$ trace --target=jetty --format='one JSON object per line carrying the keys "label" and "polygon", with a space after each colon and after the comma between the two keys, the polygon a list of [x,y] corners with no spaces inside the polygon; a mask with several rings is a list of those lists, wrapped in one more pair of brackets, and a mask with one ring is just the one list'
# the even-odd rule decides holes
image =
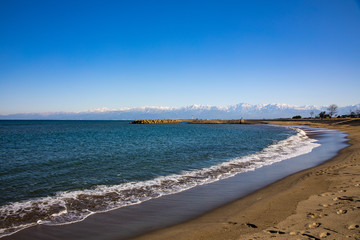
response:
{"label": "jetty", "polygon": [[187,120],[183,120],[167,119],[144,119],[140,120],[135,120],[129,123],[132,124],[160,124],[177,123],[184,122]]}
{"label": "jetty", "polygon": [[174,123],[178,123],[185,122],[191,124],[245,124],[245,120],[243,119],[230,120],[212,119],[206,119],[186,120],[166,119],[144,119],[140,120],[135,120],[129,123],[132,124],[161,124]]}

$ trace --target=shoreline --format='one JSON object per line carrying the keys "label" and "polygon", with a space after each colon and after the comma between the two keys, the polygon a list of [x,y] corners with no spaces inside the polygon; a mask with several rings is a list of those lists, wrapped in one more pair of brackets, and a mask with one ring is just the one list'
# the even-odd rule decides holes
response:
{"label": "shoreline", "polygon": [[360,239],[360,175],[356,173],[360,172],[360,132],[359,121],[343,122],[338,122],[333,126],[334,122],[290,121],[262,120],[258,122],[267,124],[309,126],[309,127],[335,129],[346,132],[349,146],[339,151],[336,156],[317,166],[295,173],[235,201],[213,210],[195,219],[170,227],[158,230],[133,238],[138,240],[147,239],[253,239],[268,239],[274,237],[278,239],[319,239],[323,238],[340,239],[348,238],[353,239]]}
{"label": "shoreline", "polygon": [[[149,239],[146,233],[154,229],[154,226],[144,226],[150,221],[162,221],[164,225],[155,227],[155,229],[159,229],[192,219],[195,217],[218,208],[218,207],[245,196],[257,189],[265,187],[270,182],[264,183],[264,174],[269,176],[269,174],[274,175],[267,181],[274,182],[284,177],[300,170],[292,170],[292,172],[280,173],[275,172],[264,167],[260,172],[255,171],[255,186],[247,186],[248,177],[252,174],[243,176],[237,179],[233,178],[230,182],[225,182],[219,181],[217,186],[203,185],[208,187],[202,187],[180,193],[152,201],[147,201],[142,204],[119,209],[104,213],[96,214],[81,222],[69,225],[53,226],[38,225],[21,231],[4,238],[7,239],[21,239],[26,236],[29,239],[43,239],[51,237],[53,239],[59,239],[65,236],[69,239],[83,239],[89,237],[96,239],[101,236],[105,239],[107,234],[107,239],[127,239],[138,234],[145,233],[145,239]],[[188,205],[179,209],[170,205],[169,210],[161,211],[165,206],[162,204],[176,201],[179,206]],[[279,165],[283,170],[290,166],[300,167],[298,163],[284,164],[285,160]],[[217,201],[217,205],[212,205],[212,207],[207,209],[202,205],[208,205],[209,201]],[[228,200],[219,202],[219,198],[223,198],[222,194],[229,194],[229,191],[233,197],[226,196]],[[231,185],[237,185],[237,187],[231,188],[224,192],[223,187]],[[134,214],[146,224],[133,220]],[[128,232],[130,229],[133,233],[124,237],[122,231]],[[149,212],[154,212],[152,216],[142,215]],[[111,232],[102,236],[99,231]],[[198,204],[194,204],[193,197],[198,199]],[[238,191],[243,187],[247,189],[242,191],[241,195]],[[184,216],[183,210],[190,214],[190,216]],[[169,216],[175,217],[176,221],[169,219]],[[208,194],[207,197],[201,196],[204,192]],[[215,197],[212,193],[216,193],[221,196]],[[323,158],[322,162],[331,157]],[[169,224],[169,220],[174,221]],[[193,239],[187,237],[183,239]],[[321,164],[319,162],[314,165]],[[161,215],[159,219],[158,213]],[[197,212],[194,216],[194,211]],[[158,237],[153,238],[158,240]],[[334,157],[335,151],[332,155]]]}

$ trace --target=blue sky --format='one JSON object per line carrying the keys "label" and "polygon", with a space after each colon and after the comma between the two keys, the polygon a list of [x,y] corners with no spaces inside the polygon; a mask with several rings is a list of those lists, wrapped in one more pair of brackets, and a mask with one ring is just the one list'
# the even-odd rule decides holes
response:
{"label": "blue sky", "polygon": [[78,111],[105,107],[112,108],[150,106],[168,106],[179,107],[193,104],[230,105],[244,102],[252,104],[273,103],[328,105],[334,103],[340,106],[360,103],[360,2],[353,0],[287,0],[207,1],[185,0],[141,1],[137,0],[121,1],[34,1],[1,0],[0,8],[0,114],[59,111]]}

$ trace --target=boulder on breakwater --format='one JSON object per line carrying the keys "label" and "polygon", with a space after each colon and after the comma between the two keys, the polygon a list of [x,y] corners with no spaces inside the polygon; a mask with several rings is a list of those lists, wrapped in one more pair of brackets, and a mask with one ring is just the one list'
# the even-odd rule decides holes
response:
{"label": "boulder on breakwater", "polygon": [[246,124],[245,120],[244,119],[232,120],[227,120],[215,119],[205,120],[202,119],[198,120],[193,120],[189,121],[189,123],[194,124]]}
{"label": "boulder on breakwater", "polygon": [[142,120],[135,120],[132,122],[129,123],[132,124],[157,124],[174,123],[179,123],[184,121],[182,120],[165,119],[144,119]]}

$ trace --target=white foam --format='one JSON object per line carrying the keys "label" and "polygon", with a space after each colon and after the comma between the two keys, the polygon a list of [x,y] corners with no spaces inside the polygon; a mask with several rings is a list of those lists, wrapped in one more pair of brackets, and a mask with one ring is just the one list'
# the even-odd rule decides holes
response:
{"label": "white foam", "polygon": [[[251,171],[268,165],[311,152],[316,147],[320,146],[314,139],[310,139],[302,129],[296,129],[297,134],[276,143],[265,148],[261,151],[253,154],[229,160],[220,164],[198,170],[188,171],[184,171],[179,174],[173,174],[169,176],[162,176],[151,180],[140,182],[133,182],[110,186],[98,186],[93,189],[57,193],[56,196],[48,197],[13,203],[0,207],[0,216],[10,217],[15,215],[19,216],[27,214],[35,209],[47,216],[41,219],[37,219],[32,223],[26,223],[11,227],[11,229],[0,229],[0,237],[7,235],[10,233],[35,224],[59,225],[68,224],[80,221],[97,212],[103,212],[126,206],[140,203],[147,200],[157,198],[161,196],[180,192],[196,186],[213,182],[233,176],[239,173]],[[77,204],[81,206],[88,204],[94,207],[87,206],[88,209],[82,209],[76,208]]]}

